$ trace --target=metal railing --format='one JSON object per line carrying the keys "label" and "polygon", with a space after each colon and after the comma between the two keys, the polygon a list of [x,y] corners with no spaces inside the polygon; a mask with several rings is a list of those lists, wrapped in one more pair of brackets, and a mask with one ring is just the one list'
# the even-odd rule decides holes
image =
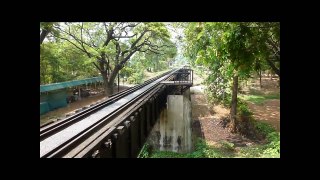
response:
{"label": "metal railing", "polygon": [[[180,80],[173,80],[174,82],[174,84],[180,84],[189,83],[193,84],[193,70],[189,67],[191,66],[184,66],[181,70],[175,73],[178,76],[175,78]],[[186,75],[184,78],[183,75]]]}

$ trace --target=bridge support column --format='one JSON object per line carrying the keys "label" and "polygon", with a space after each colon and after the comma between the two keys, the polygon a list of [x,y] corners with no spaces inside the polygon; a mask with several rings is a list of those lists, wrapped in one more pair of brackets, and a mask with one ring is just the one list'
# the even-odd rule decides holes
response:
{"label": "bridge support column", "polygon": [[139,130],[140,134],[140,140],[139,142],[140,146],[139,144],[140,147],[145,143],[146,139],[147,136],[145,135],[147,134],[146,129],[146,123],[145,108],[143,105],[138,111],[139,111],[140,131]]}
{"label": "bridge support column", "polygon": [[156,97],[152,98],[151,105],[151,125],[153,126],[156,122],[157,118],[156,120],[156,113],[155,106],[156,100],[155,102],[155,98]]}
{"label": "bridge support column", "polygon": [[150,132],[151,128],[151,117],[152,119],[151,114],[151,105],[150,101],[146,101],[148,102],[145,104],[146,111],[145,109],[146,123],[146,134],[148,134]]}
{"label": "bridge support column", "polygon": [[183,152],[191,152],[193,147],[192,142],[192,129],[191,107],[190,90],[188,89],[181,95],[167,95],[167,108],[161,111],[156,123],[148,139],[148,143],[156,150],[164,151]]}
{"label": "bridge support column", "polygon": [[114,157],[119,158],[128,158],[130,157],[129,146],[128,139],[129,141],[129,133],[131,133],[127,130],[129,127],[131,125],[128,125],[128,127],[122,126],[118,126],[117,129],[117,134],[116,132],[113,136],[114,140],[114,143],[113,141],[115,148]]}
{"label": "bridge support column", "polygon": [[129,142],[131,151],[130,157],[137,157],[138,153],[139,153],[140,141],[140,127],[139,122],[140,124],[139,113],[137,112],[135,112],[134,115],[129,118],[131,123],[130,130],[130,140],[129,138],[130,144]]}

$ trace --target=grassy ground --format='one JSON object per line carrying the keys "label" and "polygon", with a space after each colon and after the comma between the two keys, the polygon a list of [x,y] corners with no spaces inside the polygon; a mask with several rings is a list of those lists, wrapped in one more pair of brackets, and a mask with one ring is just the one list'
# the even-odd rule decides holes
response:
{"label": "grassy ground", "polygon": [[[153,152],[148,150],[148,145],[145,146],[140,153],[139,157],[142,158],[280,158],[280,133],[275,132],[274,128],[267,127],[272,130],[267,134],[267,143],[262,145],[255,145],[248,147],[235,147],[234,144],[227,141],[222,141],[217,144],[212,145],[205,140],[206,139],[199,138],[195,146],[195,151],[191,153],[180,153],[164,151],[157,151]],[[265,124],[261,126],[269,126]]]}
{"label": "grassy ground", "polygon": [[280,133],[280,88],[278,85],[278,78],[271,79],[267,77],[262,77],[262,89],[260,85],[258,78],[251,80],[248,86],[242,88],[244,90],[243,94],[239,94],[239,98],[245,101],[250,109],[253,113],[253,118],[259,121],[265,122],[271,125]]}
{"label": "grassy ground", "polygon": [[247,101],[260,105],[264,104],[266,100],[273,99],[280,99],[280,92],[279,94],[275,94],[263,95],[239,95],[239,97],[246,101]]}

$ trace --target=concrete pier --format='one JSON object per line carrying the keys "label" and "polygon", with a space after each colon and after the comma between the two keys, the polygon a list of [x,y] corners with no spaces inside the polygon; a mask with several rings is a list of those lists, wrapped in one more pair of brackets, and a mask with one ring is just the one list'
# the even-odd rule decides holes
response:
{"label": "concrete pier", "polygon": [[147,141],[155,150],[165,151],[182,152],[184,153],[192,151],[193,144],[192,139],[192,130],[191,107],[190,90],[188,89],[181,95],[167,95],[167,107],[161,111],[160,115],[157,120],[155,125],[153,128]]}

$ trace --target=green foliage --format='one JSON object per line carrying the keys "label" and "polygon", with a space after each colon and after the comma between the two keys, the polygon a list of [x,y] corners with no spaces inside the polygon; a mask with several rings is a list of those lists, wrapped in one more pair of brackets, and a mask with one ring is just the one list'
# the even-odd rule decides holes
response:
{"label": "green foliage", "polygon": [[275,130],[271,125],[263,122],[257,121],[255,121],[255,126],[260,133],[266,137],[267,141],[268,144],[264,145],[262,149],[263,150],[261,154],[262,157],[280,157],[280,133]]}
{"label": "green foliage", "polygon": [[[173,42],[167,40],[163,42],[162,53],[158,54],[150,52],[146,52],[142,53],[141,52],[137,53],[135,57],[132,59],[135,60],[140,61],[144,67],[144,68],[149,69],[153,72],[156,72],[164,70],[168,68],[168,62],[174,58],[177,54],[177,48]],[[160,44],[156,43],[154,44],[156,44],[160,46]]]}
{"label": "green foliage", "polygon": [[[164,23],[158,22],[133,23],[133,22],[98,22],[46,23],[40,22],[40,29],[50,29],[50,33],[58,30],[59,34],[55,34],[54,40],[50,46],[54,46],[56,48],[51,48],[44,47],[46,51],[41,51],[42,71],[41,83],[48,83],[65,80],[71,80],[75,78],[83,78],[91,74],[96,74],[99,68],[100,73],[106,75],[107,71],[112,72],[117,65],[121,69],[126,66],[131,66],[130,61],[134,59],[135,53],[139,52],[141,59],[147,59],[150,63],[146,67],[150,66],[156,71],[166,68],[167,61],[175,56],[177,51],[174,43],[170,41],[170,34]],[[134,68],[125,70],[119,75],[132,78],[128,79],[133,83],[140,83],[143,78],[144,60],[141,64],[134,65]],[[53,66],[51,62],[58,62],[58,65]],[[92,63],[96,62],[97,69]],[[62,68],[59,72],[56,67]],[[49,76],[48,77],[48,72],[52,72]],[[48,44],[43,45],[48,47]],[[47,67],[49,63],[50,67]]]}
{"label": "green foliage", "polygon": [[231,23],[225,22],[214,23],[208,22],[200,23],[189,23],[185,30],[186,40],[186,44],[184,52],[191,64],[200,65],[205,66],[208,70],[208,76],[205,82],[210,99],[217,102],[228,101],[231,93],[231,84],[233,75],[238,75],[240,80],[246,81],[254,71],[257,72],[261,70],[270,69],[269,65],[266,61],[275,50],[268,43],[271,39],[275,48],[279,41],[280,29],[279,23],[275,23],[235,22]]}
{"label": "green foliage", "polygon": [[135,70],[135,69],[129,66],[125,66],[122,70],[121,68],[120,75],[120,77],[122,78],[126,77],[124,78],[127,78],[136,71]]}
{"label": "green foliage", "polygon": [[[205,82],[207,89],[207,93],[210,98],[214,101],[219,102],[224,101],[224,102],[228,101],[231,96],[231,80],[235,70],[241,70],[237,65],[240,60],[238,56],[243,49],[239,50],[239,47],[232,49],[230,44],[237,44],[230,39],[232,34],[240,34],[235,32],[234,24],[230,23],[198,23],[190,23],[188,27],[185,32],[187,42],[187,46],[185,50],[186,54],[190,59],[195,61],[195,64],[199,65],[203,65],[208,68],[207,72],[208,76]],[[245,74],[244,71],[239,71],[239,74]]]}
{"label": "green foliage", "polygon": [[238,104],[237,106],[238,110],[237,110],[240,115],[247,116],[251,116],[253,114],[250,110],[246,103],[239,98],[238,99]]}
{"label": "green foliage", "polygon": [[276,131],[274,129],[270,124],[258,121],[255,121],[255,126],[256,128],[262,135],[267,136],[272,133]]}
{"label": "green foliage", "polygon": [[222,148],[223,148],[230,151],[234,151],[235,149],[233,148],[235,148],[233,143],[228,142],[226,141],[222,141],[221,144]]}
{"label": "green foliage", "polygon": [[280,157],[280,133],[276,132],[276,131],[270,124],[254,120],[251,116],[253,114],[250,110],[245,102],[241,99],[239,99],[238,102],[238,113],[243,116],[248,116],[250,117],[247,126],[251,126],[252,123],[255,132],[261,135],[266,138],[267,142],[267,144],[258,146],[256,147],[250,147],[242,148],[240,152],[240,157]]}
{"label": "green foliage", "polygon": [[41,31],[45,30],[54,35],[55,36],[59,36],[59,32],[58,30],[54,28],[54,24],[55,25],[59,24],[56,22],[40,22],[40,29]]}
{"label": "green foliage", "polygon": [[144,72],[140,70],[140,71],[134,73],[129,76],[128,81],[130,84],[141,84],[143,82],[144,76]]}
{"label": "green foliage", "polygon": [[[278,149],[276,148],[269,147],[269,145],[258,145],[260,146],[248,147],[241,148],[238,156],[242,158],[279,158],[280,156],[280,151],[276,150]],[[279,148],[281,147],[279,146],[278,146]]]}
{"label": "green foliage", "polygon": [[140,59],[135,56],[135,58],[129,62],[127,66],[125,66],[120,72],[120,76],[123,77],[121,78],[126,77],[127,82],[131,84],[138,84],[142,83],[145,76],[144,74],[144,70],[145,70],[140,60]]}
{"label": "green foliage", "polygon": [[187,155],[183,153],[179,153],[166,151],[158,151],[160,152],[156,152],[152,154],[151,158],[185,158],[189,157]]}
{"label": "green foliage", "polygon": [[[233,143],[225,141],[220,142],[218,147],[214,146],[210,146],[204,139],[199,138],[195,146],[195,150],[191,153],[180,153],[164,151],[157,151],[151,152],[149,145],[145,145],[141,151],[138,157],[141,158],[280,158],[280,134],[275,132],[270,134],[270,140],[267,144],[263,145],[256,145],[248,147],[240,147],[237,151]],[[145,147],[149,147],[149,149]]]}
{"label": "green foliage", "polygon": [[267,138],[268,142],[276,142],[280,140],[280,136],[278,132],[274,131],[271,132],[267,134]]}
{"label": "green foliage", "polygon": [[99,73],[95,67],[91,65],[88,66],[88,64],[92,64],[90,59],[82,54],[78,52],[79,51],[69,44],[65,42],[49,42],[43,43],[40,47],[40,84],[46,84],[59,82],[86,78],[95,76],[99,76]]}
{"label": "green foliage", "polygon": [[252,147],[244,147],[240,149],[238,157],[253,158],[280,158],[280,140],[276,141],[272,141],[272,142],[265,145],[260,145]]}
{"label": "green foliage", "polygon": [[267,139],[269,143],[266,147],[264,151],[263,152],[263,156],[266,157],[280,157],[280,133],[274,132],[267,134]]}
{"label": "green foliage", "polygon": [[[253,124],[254,131],[266,138],[267,142],[267,144],[254,147],[249,147],[241,148],[239,155],[241,157],[260,157],[275,158],[279,158],[280,156],[280,133],[276,132],[276,131],[270,124],[263,122],[254,120],[253,118],[250,118],[249,124]],[[241,99],[239,99],[238,102],[238,111],[240,115],[243,115],[251,117],[252,113],[249,109],[245,102]],[[271,95],[268,97],[276,97]]]}
{"label": "green foliage", "polygon": [[[148,157],[155,158],[229,158],[233,157],[238,158],[280,158],[280,133],[275,130],[272,126],[266,123],[254,120],[255,119],[250,118],[250,124],[251,122],[258,133],[266,137],[266,144],[261,145],[257,145],[246,147],[241,147],[236,149],[234,144],[230,142],[226,141],[221,141],[218,147],[214,146],[210,146],[204,139],[199,138],[196,143],[194,152],[190,153],[181,153],[161,151],[157,151],[153,152],[149,151]],[[252,114],[246,104],[243,100],[239,99],[238,106],[238,111],[240,115],[245,115],[250,117]]]}
{"label": "green foliage", "polygon": [[[221,148],[218,148],[208,145],[204,139],[199,138],[196,143],[195,146],[195,151],[191,153],[181,153],[162,151],[158,151],[154,152],[149,156],[152,158],[219,158],[232,157],[233,155],[229,151],[233,149],[233,147],[232,143],[230,143],[224,142]],[[227,152],[225,151],[227,148]]]}
{"label": "green foliage", "polygon": [[261,157],[262,152],[264,151],[264,147],[262,146],[256,146],[254,147],[244,147],[240,149],[238,157],[243,158],[257,158]]}
{"label": "green foliage", "polygon": [[145,143],[141,150],[139,154],[138,153],[138,158],[148,158],[150,154],[151,148],[150,150],[150,145],[146,143],[146,145]]}

